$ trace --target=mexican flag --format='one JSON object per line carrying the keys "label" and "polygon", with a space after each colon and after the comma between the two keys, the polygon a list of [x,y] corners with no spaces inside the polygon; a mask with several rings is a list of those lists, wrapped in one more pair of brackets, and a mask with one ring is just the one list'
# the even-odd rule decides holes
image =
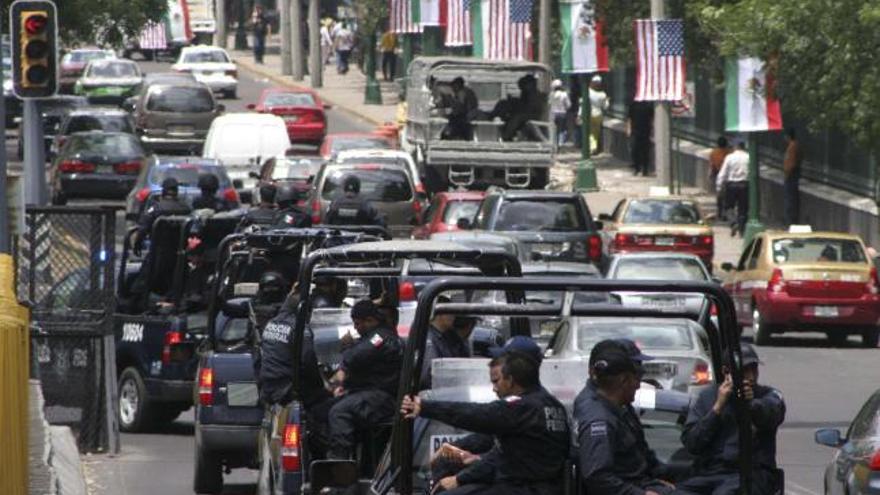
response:
{"label": "mexican flag", "polygon": [[436,26],[440,25],[441,0],[410,0],[411,4],[411,8],[412,22],[417,25],[426,26]]}
{"label": "mexican flag", "polygon": [[588,73],[608,71],[608,49],[604,35],[602,21],[596,18],[592,0],[559,0],[560,24],[563,38],[562,57],[562,73]]}
{"label": "mexican flag", "polygon": [[759,58],[742,58],[740,59],[727,59],[726,64],[726,130],[734,132],[774,131],[782,129],[782,120],[779,100],[777,99],[775,89],[775,81],[765,73],[765,63]]}

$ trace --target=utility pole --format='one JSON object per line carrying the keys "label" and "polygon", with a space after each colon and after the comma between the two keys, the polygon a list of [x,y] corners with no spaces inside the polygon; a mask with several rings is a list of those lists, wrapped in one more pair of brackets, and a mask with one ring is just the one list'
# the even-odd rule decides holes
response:
{"label": "utility pole", "polygon": [[226,7],[226,0],[215,0],[215,30],[214,45],[224,49],[227,47],[227,34]]}
{"label": "utility pole", "polygon": [[[664,186],[669,188],[672,192],[671,153],[670,111],[668,102],[657,102],[655,105],[654,128],[655,154],[655,164],[657,180],[661,187]],[[651,15],[652,19],[661,19],[665,18],[665,0],[651,0]]]}
{"label": "utility pole", "polygon": [[319,0],[309,0],[308,20],[309,32],[309,59],[310,65],[309,69],[311,85],[314,88],[318,88],[323,87],[323,63],[320,44],[320,19]]}
{"label": "utility pole", "polygon": [[[4,145],[0,150],[0,253],[7,254],[11,254],[11,238],[9,216],[9,209],[7,191],[7,159],[6,148]],[[0,100],[0,122],[5,122],[6,110],[5,99]],[[6,136],[5,125],[0,125],[0,143],[6,143]],[[3,80],[3,68],[0,64],[0,80]]]}
{"label": "utility pole", "polygon": [[758,138],[755,132],[747,132],[749,159],[748,190],[748,217],[745,232],[740,233],[743,238],[744,245],[748,244],[754,236],[765,230],[765,226],[760,222],[760,172]]}
{"label": "utility pole", "polygon": [[25,205],[46,205],[48,198],[48,188],[46,182],[45,155],[42,121],[39,105],[39,101],[33,98],[24,98],[23,103],[23,118],[20,130],[24,139],[24,153]]}
{"label": "utility pole", "polygon": [[291,3],[296,3],[296,0],[280,0],[278,5],[280,16],[279,21],[280,25],[281,45],[281,75],[292,75],[292,70],[291,50],[293,46],[291,33],[292,29],[291,18]]}
{"label": "utility pole", "polygon": [[551,17],[550,12],[551,4],[551,0],[540,0],[539,11],[539,27],[538,50],[538,61],[543,64],[548,65],[551,63],[550,43],[550,33]]}
{"label": "utility pole", "polygon": [[246,28],[245,25],[247,21],[247,14],[245,11],[245,0],[238,0],[238,23],[235,36],[234,45],[235,50],[246,50],[248,49]]}
{"label": "utility pole", "polygon": [[293,79],[297,81],[302,81],[304,77],[304,51],[302,31],[303,22],[301,0],[288,0],[290,3],[290,14],[289,18],[291,35],[290,45],[292,54],[292,71]]}

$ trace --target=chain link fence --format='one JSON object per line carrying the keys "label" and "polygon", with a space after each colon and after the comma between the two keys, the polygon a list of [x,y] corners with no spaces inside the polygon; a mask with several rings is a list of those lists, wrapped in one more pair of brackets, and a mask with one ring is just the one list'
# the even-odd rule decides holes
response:
{"label": "chain link fence", "polygon": [[31,374],[40,380],[45,400],[45,412],[48,423],[69,425],[76,435],[79,449],[85,452],[118,450],[118,426],[116,422],[116,381],[113,315],[115,311],[114,280],[115,252],[115,210],[107,208],[41,207],[28,207],[25,216],[26,233],[20,237],[18,276],[19,299],[31,307]]}

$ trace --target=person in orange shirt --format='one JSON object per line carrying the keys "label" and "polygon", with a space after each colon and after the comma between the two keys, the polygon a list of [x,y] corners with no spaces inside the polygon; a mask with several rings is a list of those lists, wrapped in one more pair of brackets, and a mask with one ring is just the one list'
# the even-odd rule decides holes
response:
{"label": "person in orange shirt", "polygon": [[803,160],[803,153],[799,143],[796,138],[796,133],[794,128],[789,127],[786,131],[786,135],[787,145],[783,162],[784,182],[784,194],[783,198],[784,202],[784,221],[787,226],[798,223],[799,219],[799,182],[801,171],[801,167]]}
{"label": "person in orange shirt", "polygon": [[382,36],[380,42],[380,50],[382,54],[382,66],[383,78],[385,81],[389,81],[393,80],[396,74],[396,68],[397,60],[396,51],[397,41],[395,33],[389,28]]}
{"label": "person in orange shirt", "polygon": [[[712,187],[715,187],[717,177],[720,171],[725,158],[732,150],[725,136],[720,136],[716,142],[716,147],[712,149],[709,156],[710,176]],[[723,188],[716,188],[716,195],[717,215],[720,220],[725,221],[727,216],[727,206],[732,203],[726,200],[725,192]]]}

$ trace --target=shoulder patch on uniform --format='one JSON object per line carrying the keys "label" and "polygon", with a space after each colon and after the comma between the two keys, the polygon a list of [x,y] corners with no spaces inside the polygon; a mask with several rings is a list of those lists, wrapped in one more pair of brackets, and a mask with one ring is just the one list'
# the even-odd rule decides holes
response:
{"label": "shoulder patch on uniform", "polygon": [[375,348],[378,348],[382,346],[384,342],[384,340],[378,333],[371,337],[370,342]]}
{"label": "shoulder patch on uniform", "polygon": [[504,400],[509,403],[513,403],[517,402],[521,400],[521,397],[516,395],[510,395],[512,396],[505,397]]}
{"label": "shoulder patch on uniform", "polygon": [[603,437],[607,436],[607,425],[603,420],[598,422],[594,422],[589,425],[590,429],[590,437]]}

